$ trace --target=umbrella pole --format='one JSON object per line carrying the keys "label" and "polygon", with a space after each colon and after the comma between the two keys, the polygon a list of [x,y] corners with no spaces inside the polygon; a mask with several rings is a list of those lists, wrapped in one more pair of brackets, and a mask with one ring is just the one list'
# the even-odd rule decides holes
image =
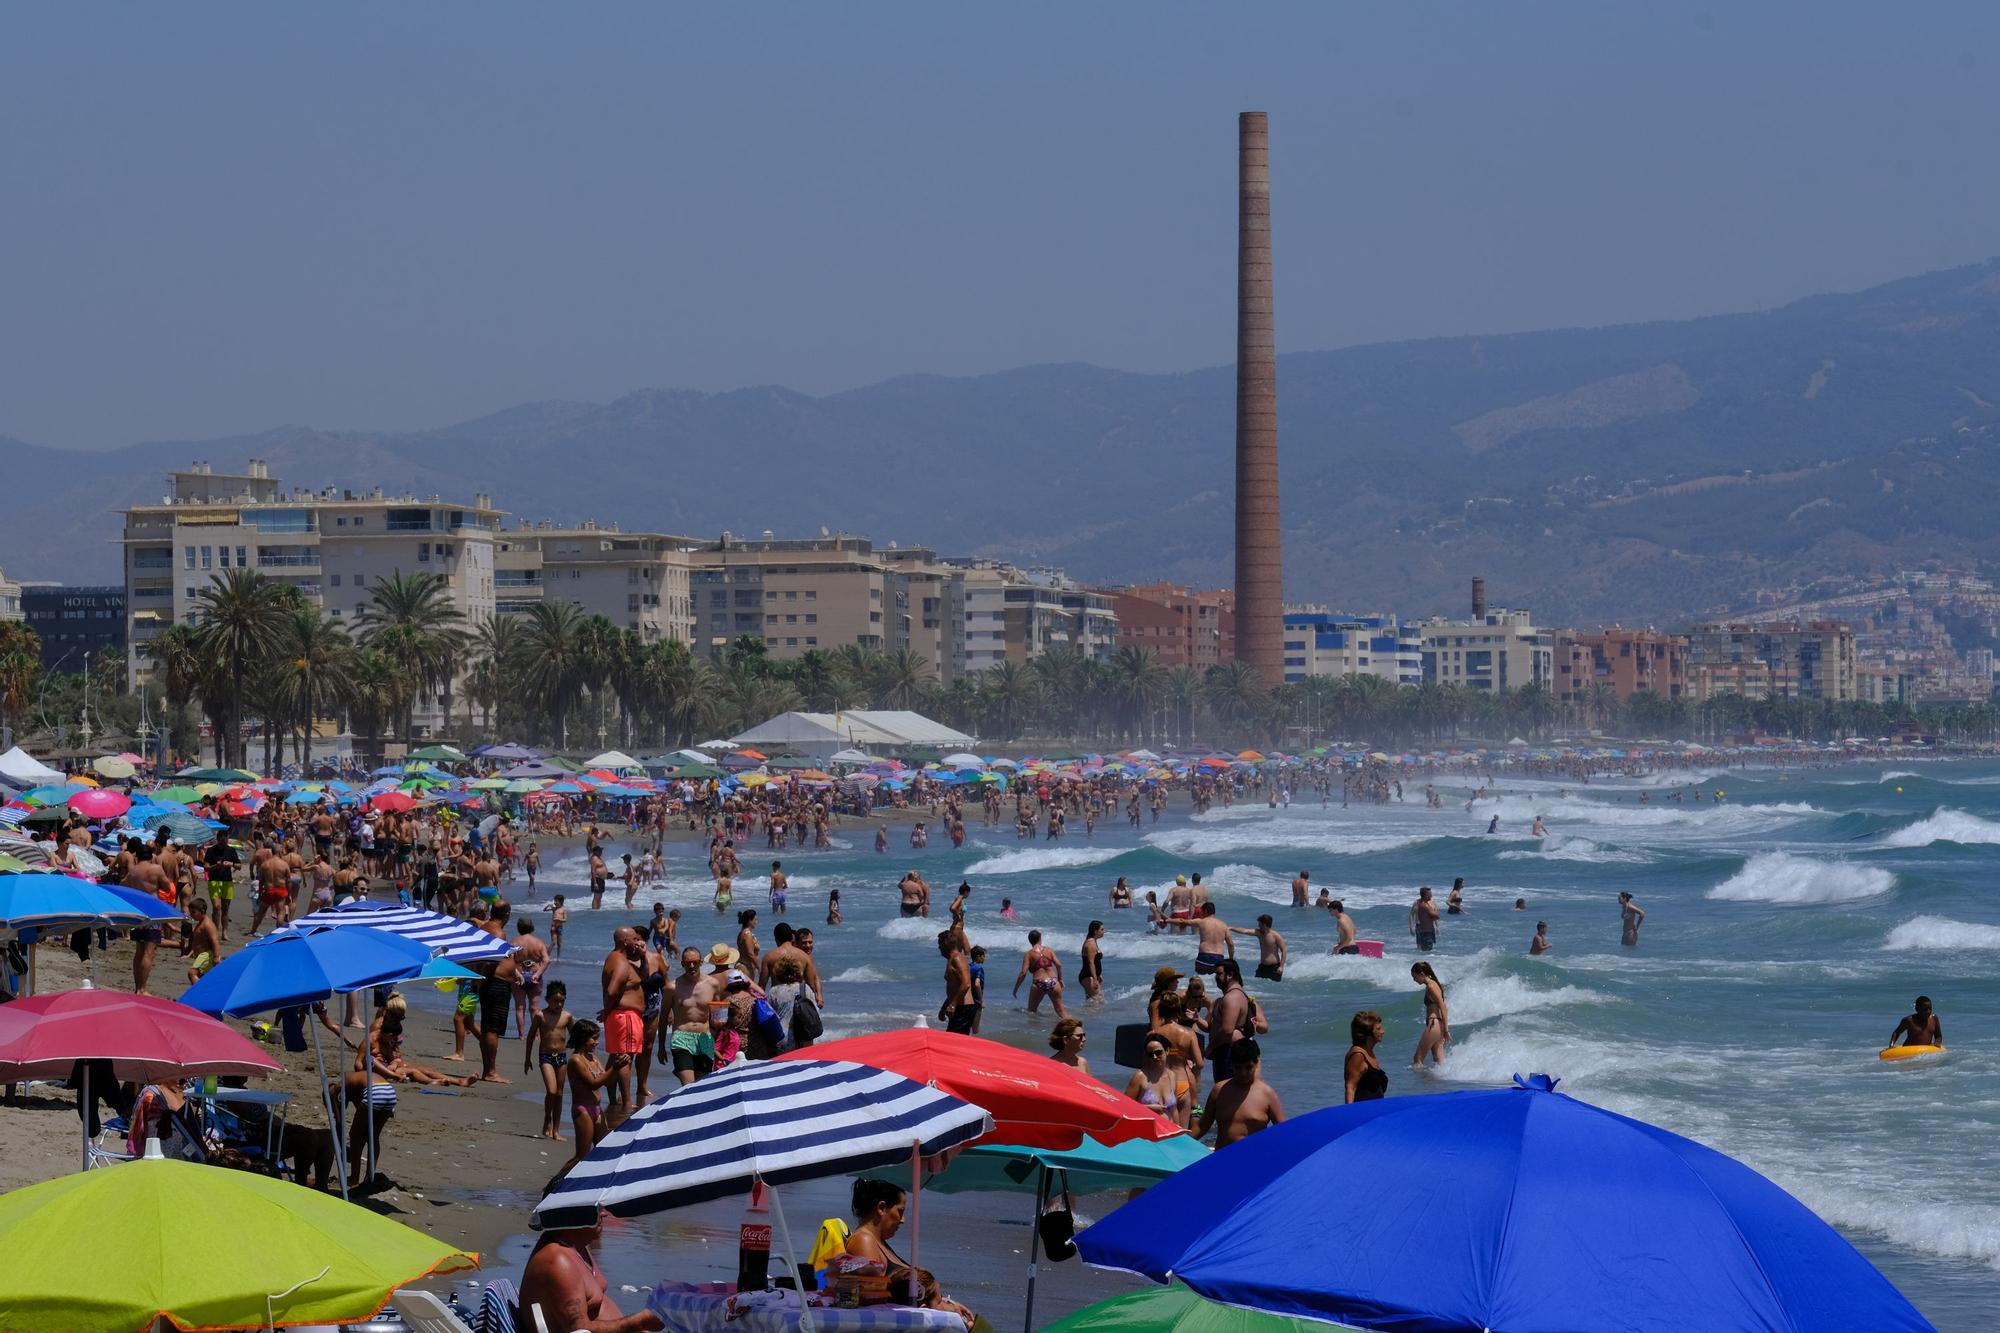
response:
{"label": "umbrella pole", "polygon": [[[779,1189],[767,1186],[776,1216],[785,1252],[795,1287],[800,1282],[800,1266],[783,1209]],[[800,1287],[799,1292],[801,1310],[799,1328],[801,1333],[814,1333],[814,1322],[807,1300],[808,1293]]]}
{"label": "umbrella pole", "polygon": [[93,1108],[90,1079],[90,1064],[85,1060],[82,1064],[83,1073],[80,1093],[81,1101],[79,1108],[82,1139],[81,1150],[81,1170],[89,1170],[90,1120]]}
{"label": "umbrella pole", "polygon": [[912,1228],[910,1271],[908,1283],[908,1295],[911,1306],[917,1304],[919,1289],[917,1270],[919,1266],[921,1233],[921,1143],[913,1140],[911,1161],[912,1173],[912,1184],[910,1194],[910,1212]]}
{"label": "umbrella pole", "polygon": [[364,1107],[368,1132],[367,1151],[368,1184],[372,1188],[378,1171],[377,1150],[372,1098],[372,1069],[374,1061],[372,1039],[373,1021],[372,988],[363,990],[364,1028]]}
{"label": "umbrella pole", "polygon": [[332,1139],[342,1201],[348,1201],[348,1175],[341,1124],[332,1093],[328,1085],[316,1016],[308,1005],[304,1020],[311,1028],[317,1073]]}
{"label": "umbrella pole", "polygon": [[1044,1164],[1040,1170],[1034,1214],[1031,1220],[1031,1243],[1028,1270],[1028,1278],[1024,1318],[1024,1333],[1032,1333],[1034,1297],[1038,1269],[1039,1249],[1039,1223],[1045,1209],[1049,1184],[1049,1168]]}

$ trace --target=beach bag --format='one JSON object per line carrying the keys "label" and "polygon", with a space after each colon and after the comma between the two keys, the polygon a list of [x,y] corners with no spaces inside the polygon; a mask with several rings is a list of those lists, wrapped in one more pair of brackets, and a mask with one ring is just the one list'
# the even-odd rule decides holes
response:
{"label": "beach bag", "polygon": [[823,1035],[824,1029],[821,1013],[811,992],[802,987],[794,1003],[791,1026],[792,1046],[797,1047],[808,1045],[817,1040]]}
{"label": "beach bag", "polygon": [[780,1020],[776,1010],[765,996],[758,996],[753,1000],[752,1021],[757,1035],[775,1051],[785,1050],[786,1036],[784,1024]]}

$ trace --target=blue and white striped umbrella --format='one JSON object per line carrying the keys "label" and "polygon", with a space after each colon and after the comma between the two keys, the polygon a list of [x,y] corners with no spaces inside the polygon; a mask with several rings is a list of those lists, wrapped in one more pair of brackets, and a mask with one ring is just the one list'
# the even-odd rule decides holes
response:
{"label": "blue and white striped umbrella", "polygon": [[513,945],[465,921],[450,916],[390,902],[359,900],[310,913],[293,924],[304,930],[350,926],[366,926],[419,942],[448,958],[461,963],[505,958],[513,952]]}
{"label": "blue and white striped umbrella", "polygon": [[983,1109],[894,1073],[845,1061],[800,1060],[739,1065],[675,1090],[641,1108],[608,1135],[543,1198],[531,1221],[542,1229],[590,1224],[600,1206],[619,1216],[634,1216],[745,1193],[759,1180],[767,1185],[862,1172],[920,1155],[933,1156],[990,1132],[993,1121]]}

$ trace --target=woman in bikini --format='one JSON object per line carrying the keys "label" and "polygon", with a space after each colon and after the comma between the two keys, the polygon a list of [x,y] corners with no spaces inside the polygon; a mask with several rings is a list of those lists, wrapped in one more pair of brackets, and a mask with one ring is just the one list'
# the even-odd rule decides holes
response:
{"label": "woman in bikini", "polygon": [[1372,1011],[1356,1012],[1351,1021],[1351,1046],[1346,1056],[1344,1074],[1345,1104],[1380,1099],[1386,1095],[1388,1080],[1373,1051],[1384,1037],[1384,1023],[1379,1013]]}
{"label": "woman in bikini", "polygon": [[1186,1076],[1174,1070],[1169,1063],[1173,1050],[1172,1039],[1160,1032],[1151,1032],[1145,1039],[1143,1064],[1130,1078],[1124,1090],[1126,1096],[1152,1109],[1164,1118],[1184,1129],[1188,1128],[1193,1088]]}
{"label": "woman in bikini", "polygon": [[1410,976],[1418,983],[1424,995],[1425,1017],[1424,1029],[1412,1060],[1412,1068],[1421,1068],[1427,1054],[1435,1063],[1441,1063],[1445,1047],[1451,1040],[1448,1024],[1448,1009],[1443,988],[1430,964],[1424,960],[1412,964]]}

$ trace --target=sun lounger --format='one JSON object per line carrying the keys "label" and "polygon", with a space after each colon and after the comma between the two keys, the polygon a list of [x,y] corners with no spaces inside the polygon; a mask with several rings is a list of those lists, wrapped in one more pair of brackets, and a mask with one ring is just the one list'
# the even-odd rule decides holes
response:
{"label": "sun lounger", "polygon": [[415,1290],[399,1290],[392,1296],[390,1304],[406,1325],[417,1333],[474,1333],[471,1329],[434,1294]]}

